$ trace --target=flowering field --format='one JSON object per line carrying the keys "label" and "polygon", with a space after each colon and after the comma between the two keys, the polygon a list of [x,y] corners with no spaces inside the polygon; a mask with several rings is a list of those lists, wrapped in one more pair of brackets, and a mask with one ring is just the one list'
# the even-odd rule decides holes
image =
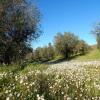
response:
{"label": "flowering field", "polygon": [[71,61],[69,62],[64,62],[57,64],[48,65],[48,68],[46,68],[43,70],[36,69],[32,70],[32,69],[27,71],[26,73],[18,72],[2,72],[0,75],[0,100],[100,100],[100,62],[98,61],[78,62],[80,61]]}

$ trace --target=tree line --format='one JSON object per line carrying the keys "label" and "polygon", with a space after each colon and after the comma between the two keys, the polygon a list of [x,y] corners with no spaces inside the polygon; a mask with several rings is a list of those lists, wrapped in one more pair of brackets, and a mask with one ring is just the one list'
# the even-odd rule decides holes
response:
{"label": "tree line", "polygon": [[77,55],[82,55],[87,53],[89,49],[89,45],[83,40],[79,39],[78,36],[77,36],[70,32],[65,32],[64,34],[60,33],[56,33],[58,34],[54,37],[54,42],[53,46],[50,42],[47,46],[41,47],[39,47],[34,50],[32,56],[33,61],[48,61],[53,59],[57,56],[60,55],[64,57],[62,58],[69,59],[74,56]]}

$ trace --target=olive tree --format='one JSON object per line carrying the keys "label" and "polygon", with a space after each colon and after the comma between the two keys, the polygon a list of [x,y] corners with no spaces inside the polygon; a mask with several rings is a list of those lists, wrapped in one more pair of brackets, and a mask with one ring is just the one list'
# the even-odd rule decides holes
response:
{"label": "olive tree", "polygon": [[55,37],[54,43],[57,51],[61,54],[66,58],[68,58],[72,55],[76,45],[78,41],[78,37],[74,35],[75,34],[68,32],[63,33],[65,34],[58,33]]}
{"label": "olive tree", "polygon": [[38,9],[35,5],[30,5],[29,1],[27,0],[0,0],[0,48],[0,56],[1,56],[3,61],[6,63],[10,64],[13,60],[13,62],[17,60],[23,59],[27,53],[26,51],[30,51],[26,49],[30,49],[30,45],[29,44],[31,40],[34,40],[39,37],[40,33],[39,27],[40,21],[40,13]]}

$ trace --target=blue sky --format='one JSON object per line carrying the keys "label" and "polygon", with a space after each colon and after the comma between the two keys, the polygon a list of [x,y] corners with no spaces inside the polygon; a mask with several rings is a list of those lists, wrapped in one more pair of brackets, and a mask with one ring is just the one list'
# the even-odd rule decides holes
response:
{"label": "blue sky", "polygon": [[33,49],[35,47],[47,45],[50,41],[52,43],[54,40],[54,36],[55,36],[57,32],[62,32],[62,33],[66,31],[66,32],[70,32],[68,31],[75,33],[79,38],[84,40],[89,44],[96,44],[95,37],[90,33],[93,28],[93,27],[95,24],[95,23],[100,21],[100,0],[37,0],[36,2],[42,14],[41,27],[41,28],[43,32],[39,39],[35,42],[32,42]]}

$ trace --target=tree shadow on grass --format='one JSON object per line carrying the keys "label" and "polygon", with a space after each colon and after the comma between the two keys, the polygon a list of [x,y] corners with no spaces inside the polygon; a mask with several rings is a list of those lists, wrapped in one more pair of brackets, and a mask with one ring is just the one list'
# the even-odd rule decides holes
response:
{"label": "tree shadow on grass", "polygon": [[47,61],[49,62],[43,62],[46,64],[55,64],[67,61],[75,60],[75,58],[79,57],[77,56],[82,56],[88,54],[86,53],[87,54],[82,54],[74,55],[68,58],[61,58],[54,61],[49,61],[51,62]]}
{"label": "tree shadow on grass", "polygon": [[65,58],[61,58],[54,61],[46,62],[44,63],[46,64],[55,64],[60,63],[66,61],[67,61],[69,60]]}
{"label": "tree shadow on grass", "polygon": [[89,53],[83,53],[85,54],[80,54],[74,55],[69,58],[69,60],[72,60],[80,56],[84,56],[88,54]]}

